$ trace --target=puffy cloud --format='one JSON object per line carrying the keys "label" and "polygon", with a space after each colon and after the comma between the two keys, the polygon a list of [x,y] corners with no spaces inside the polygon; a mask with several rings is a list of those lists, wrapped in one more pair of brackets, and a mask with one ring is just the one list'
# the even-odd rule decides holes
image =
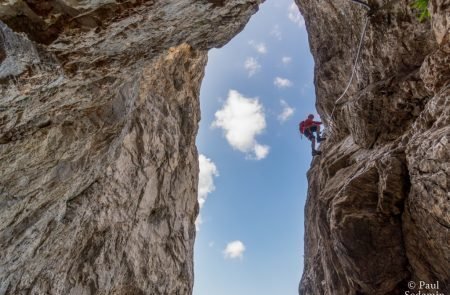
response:
{"label": "puffy cloud", "polygon": [[255,58],[251,57],[250,57],[248,58],[247,58],[244,64],[244,68],[247,70],[249,78],[250,77],[252,76],[261,69],[261,66]]}
{"label": "puffy cloud", "polygon": [[267,48],[265,44],[261,42],[262,43],[258,43],[253,40],[252,39],[249,43],[258,53],[262,54],[266,54],[267,52]]}
{"label": "puffy cloud", "polygon": [[283,39],[282,38],[282,33],[279,25],[277,23],[272,29],[270,33],[270,35],[279,40]]}
{"label": "puffy cloud", "polygon": [[243,258],[243,254],[245,250],[245,246],[241,241],[237,240],[238,241],[235,241],[228,243],[224,251],[223,251],[225,258],[235,259],[238,258],[242,259]]}
{"label": "puffy cloud", "polygon": [[289,106],[286,102],[287,101],[281,100],[281,104],[283,108],[283,110],[278,116],[278,118],[282,123],[289,119],[294,113],[295,111],[295,109]]}
{"label": "puffy cloud", "polygon": [[228,142],[233,148],[245,153],[251,158],[258,160],[265,158],[270,150],[268,146],[259,144],[256,140],[256,136],[264,131],[266,127],[265,113],[262,106],[257,98],[246,98],[236,90],[230,90],[226,101],[221,109],[215,113],[215,120],[212,125],[214,127],[219,127],[223,129],[226,138]]}
{"label": "puffy cloud", "polygon": [[294,84],[289,80],[284,78],[278,77],[277,76],[274,80],[274,85],[278,87],[279,88],[285,88],[290,87]]}
{"label": "puffy cloud", "polygon": [[215,190],[214,177],[217,177],[219,174],[216,166],[213,161],[202,154],[199,154],[199,172],[198,195],[198,201],[201,208],[205,202],[207,198],[208,194]]}
{"label": "puffy cloud", "polygon": [[292,61],[292,57],[287,56],[283,56],[285,57],[282,57],[282,63],[285,64],[290,64]]}
{"label": "puffy cloud", "polygon": [[258,160],[264,159],[268,154],[270,149],[269,147],[265,145],[255,144],[254,149],[255,159]]}
{"label": "puffy cloud", "polygon": [[300,27],[302,28],[305,27],[305,24],[303,16],[301,15],[297,6],[295,3],[293,3],[289,6],[288,11],[288,17],[291,21],[295,23]]}
{"label": "puffy cloud", "polygon": [[[200,208],[202,208],[207,198],[208,194],[214,191],[215,189],[214,181],[214,177],[217,177],[219,174],[216,166],[213,161],[202,154],[199,154],[199,172],[198,195],[198,200]],[[201,224],[203,223],[202,216],[199,214],[195,222],[197,230],[199,230]]]}

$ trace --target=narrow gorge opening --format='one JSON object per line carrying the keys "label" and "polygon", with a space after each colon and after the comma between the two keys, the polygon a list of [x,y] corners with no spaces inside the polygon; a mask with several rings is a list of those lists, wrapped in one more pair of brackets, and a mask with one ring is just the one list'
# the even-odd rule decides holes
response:
{"label": "narrow gorge opening", "polygon": [[197,232],[194,261],[195,272],[194,295],[257,294],[265,295],[282,294],[296,294],[303,267],[303,242],[304,222],[303,217],[307,188],[306,172],[310,166],[311,150],[309,141],[298,133],[298,123],[311,113],[318,117],[315,107],[315,96],[313,80],[314,63],[310,52],[305,24],[296,4],[290,0],[264,2],[243,30],[221,49],[211,49],[200,96],[202,117],[197,142],[200,166],[199,202],[202,207],[197,222]]}
{"label": "narrow gorge opening", "polygon": [[[195,295],[248,294],[295,294],[303,270],[299,294],[417,294],[433,288],[440,294],[449,294],[449,253],[448,152],[450,117],[448,0],[412,1],[370,0],[370,15],[354,0],[295,1],[302,9],[308,24],[310,46],[298,7],[290,1],[235,0],[45,1],[14,0],[0,4],[0,294],[63,294],[80,295],[113,294],[192,294],[194,282],[194,238],[196,276]],[[345,88],[350,92],[336,109],[333,130],[321,147],[322,155],[311,162],[308,188],[305,176],[311,157],[310,143],[298,134],[298,122],[314,111],[316,89],[318,111],[328,119]],[[360,40],[364,41],[359,64],[354,62]],[[201,85],[209,52],[209,62],[202,90]],[[419,1],[428,14],[416,10]],[[363,29],[366,17],[370,17],[365,35]],[[313,66],[309,46],[315,59],[313,88]],[[201,105],[203,116],[198,134]]]}

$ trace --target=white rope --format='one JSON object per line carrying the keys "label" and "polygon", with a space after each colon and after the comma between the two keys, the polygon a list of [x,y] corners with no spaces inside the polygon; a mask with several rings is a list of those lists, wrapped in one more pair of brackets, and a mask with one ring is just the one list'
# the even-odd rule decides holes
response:
{"label": "white rope", "polygon": [[370,12],[371,8],[367,3],[366,3],[362,1],[358,0],[350,0],[353,1],[355,3],[356,3],[363,6],[369,10]]}
{"label": "white rope", "polygon": [[[337,105],[347,92],[353,80],[354,76],[356,72],[356,66],[357,66],[361,51],[363,43],[364,38],[366,33],[367,25],[369,20],[369,16],[367,14],[366,16],[364,26],[362,31],[358,48],[356,57],[355,58],[352,71],[351,76],[347,85],[344,91],[341,95],[335,102],[334,106],[328,121],[331,128],[332,129],[334,123],[333,122],[333,116]],[[359,3],[362,5],[364,5],[360,3],[361,2],[354,2]]]}
{"label": "white rope", "polygon": [[348,90],[350,86],[353,79],[354,75],[356,71],[356,68],[360,54],[367,26],[369,18],[367,16],[366,18],[363,30],[359,44],[359,45],[356,57],[354,63],[350,79],[344,91],[340,97],[336,100],[335,104],[337,104],[344,96]]}

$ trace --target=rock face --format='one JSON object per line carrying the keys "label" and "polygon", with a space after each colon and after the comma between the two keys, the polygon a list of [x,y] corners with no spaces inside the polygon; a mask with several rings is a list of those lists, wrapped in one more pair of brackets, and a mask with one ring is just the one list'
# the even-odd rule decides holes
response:
{"label": "rock face", "polygon": [[198,96],[209,48],[222,46],[242,29],[261,1],[257,0],[205,1],[192,0],[138,1],[93,0],[79,1],[26,1],[16,0],[0,5],[0,199],[0,294],[191,294],[193,282],[193,247],[197,206],[198,158],[195,141],[200,116]]}
{"label": "rock face", "polygon": [[321,146],[322,156],[315,158],[308,174],[309,188],[306,208],[305,267],[299,290],[301,294],[405,294],[408,282],[413,281],[418,284],[420,280],[430,284],[438,282],[440,294],[450,294],[450,196],[448,186],[450,177],[450,2],[443,0],[430,0],[431,20],[420,23],[408,1],[368,0],[372,10],[369,18],[360,59],[356,67],[354,78],[347,93],[335,108],[335,101],[344,91],[350,77],[366,15],[363,7],[349,0],[319,1],[296,0],[307,25],[312,53],[315,60],[315,76],[318,110],[327,126],[328,140]]}

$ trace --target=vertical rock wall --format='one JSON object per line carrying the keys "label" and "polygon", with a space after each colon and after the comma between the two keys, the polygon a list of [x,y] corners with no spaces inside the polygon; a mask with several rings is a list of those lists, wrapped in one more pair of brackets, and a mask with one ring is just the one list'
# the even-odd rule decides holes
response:
{"label": "vertical rock wall", "polygon": [[305,18],[309,34],[311,50],[315,60],[315,79],[318,110],[326,124],[328,140],[321,146],[322,156],[315,158],[308,174],[309,186],[306,208],[305,267],[299,290],[301,294],[405,294],[405,290],[418,291],[407,287],[407,281],[434,283],[439,280],[439,293],[450,294],[450,197],[448,188],[450,171],[450,7],[447,0],[429,0],[430,20],[420,23],[409,1],[368,0],[372,10],[355,76],[346,95],[335,107],[335,101],[343,92],[350,78],[366,14],[362,6],[348,0],[323,0],[311,1],[295,0]]}
{"label": "vertical rock wall", "polygon": [[198,167],[195,141],[200,115],[198,96],[208,49],[223,45],[242,29],[261,1],[256,0],[204,1],[183,0],[163,1],[50,1],[11,1],[0,6],[0,132],[0,294],[191,294],[193,282],[193,246],[195,235],[195,219],[198,211],[197,198]]}

